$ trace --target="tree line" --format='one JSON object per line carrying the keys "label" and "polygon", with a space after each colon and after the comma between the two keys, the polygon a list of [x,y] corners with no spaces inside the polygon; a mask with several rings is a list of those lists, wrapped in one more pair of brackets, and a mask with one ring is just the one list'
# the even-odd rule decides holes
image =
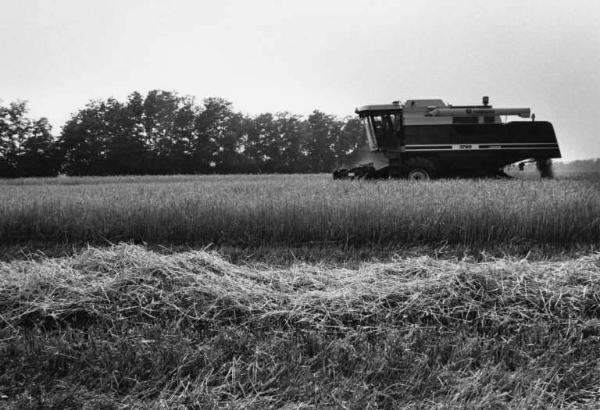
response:
{"label": "tree line", "polygon": [[168,91],[152,90],[144,96],[138,92],[131,93],[124,102],[113,98],[92,101],[71,116],[57,137],[52,135],[51,126],[45,118],[34,120],[27,118],[26,102],[16,102],[0,108],[0,177],[52,176],[61,173],[69,175],[103,175],[205,173],[295,173],[330,172],[336,165],[345,163],[355,149],[365,143],[359,121],[355,118],[340,119],[317,110],[305,118],[288,112],[262,114],[251,116],[234,111],[231,102],[218,98],[206,98],[199,104],[191,97]]}

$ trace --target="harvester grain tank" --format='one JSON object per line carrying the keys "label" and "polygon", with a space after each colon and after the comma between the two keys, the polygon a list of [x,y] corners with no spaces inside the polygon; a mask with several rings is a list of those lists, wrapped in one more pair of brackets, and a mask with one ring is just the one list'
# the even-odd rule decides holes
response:
{"label": "harvester grain tank", "polygon": [[[503,167],[513,163],[527,161],[536,162],[543,176],[549,175],[551,158],[560,158],[561,154],[552,124],[545,121],[536,121],[529,108],[495,108],[489,104],[489,98],[484,96],[482,105],[447,105],[441,99],[409,100],[402,104],[398,101],[384,105],[370,105],[357,108],[356,112],[363,122],[370,151],[381,158],[377,161],[334,171],[334,177],[338,178],[359,176],[366,177],[402,177],[412,179],[426,179],[450,176],[504,176]],[[532,121],[520,121],[502,122],[502,116],[532,117]]]}

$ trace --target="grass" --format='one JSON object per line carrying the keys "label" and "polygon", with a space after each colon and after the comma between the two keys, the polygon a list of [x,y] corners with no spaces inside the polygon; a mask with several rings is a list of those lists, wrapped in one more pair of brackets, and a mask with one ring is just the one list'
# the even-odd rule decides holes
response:
{"label": "grass", "polygon": [[387,263],[363,263],[356,270],[318,264],[297,264],[281,269],[263,264],[233,265],[214,252],[194,251],[165,255],[134,245],[120,245],[104,249],[90,248],[71,257],[0,263],[0,403],[7,408],[296,408],[541,408],[598,408],[600,396],[600,253],[559,262],[533,261],[504,258],[477,262],[467,259],[437,259],[427,256],[395,259]]}
{"label": "grass", "polygon": [[531,245],[556,244],[560,246],[597,245],[600,241],[600,179],[516,180],[441,180],[423,184],[404,181],[363,182],[357,181],[333,181],[329,176],[299,175],[238,176],[202,176],[37,179],[31,180],[3,181],[0,196],[0,243],[6,246],[35,243],[76,245],[126,241],[166,245],[188,244],[245,247],[273,247],[334,246],[340,248],[393,248],[411,246],[448,244],[481,247],[522,244]]}

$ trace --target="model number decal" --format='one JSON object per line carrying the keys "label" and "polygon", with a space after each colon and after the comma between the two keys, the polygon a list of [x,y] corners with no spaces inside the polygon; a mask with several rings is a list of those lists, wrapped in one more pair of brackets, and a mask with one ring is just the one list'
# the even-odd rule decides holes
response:
{"label": "model number decal", "polygon": [[479,145],[477,144],[455,144],[451,147],[455,150],[466,150],[479,149]]}

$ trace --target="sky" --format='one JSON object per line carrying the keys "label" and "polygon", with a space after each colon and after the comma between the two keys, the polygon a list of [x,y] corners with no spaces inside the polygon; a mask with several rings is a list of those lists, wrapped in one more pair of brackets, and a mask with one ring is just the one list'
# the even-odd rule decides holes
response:
{"label": "sky", "polygon": [[56,135],[67,120],[90,100],[114,97],[123,101],[130,92],[163,89],[197,97],[198,102],[207,97],[222,97],[232,102],[235,110],[250,114],[287,111],[305,116],[316,109],[341,117],[352,116],[357,106],[423,98],[440,98],[451,104],[478,104],[486,94],[495,107],[530,107],[538,120],[552,121],[565,160],[600,157],[600,0],[543,1],[463,0],[448,1],[336,0],[209,0],[0,0],[0,98],[3,104],[27,99],[31,117],[47,116]]}

